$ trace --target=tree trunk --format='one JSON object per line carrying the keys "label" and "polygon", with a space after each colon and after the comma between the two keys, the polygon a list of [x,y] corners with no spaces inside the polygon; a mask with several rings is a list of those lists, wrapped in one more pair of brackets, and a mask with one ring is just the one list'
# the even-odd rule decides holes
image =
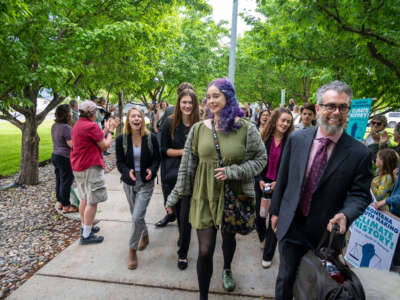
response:
{"label": "tree trunk", "polygon": [[35,118],[35,114],[31,115],[25,115],[26,120],[23,127],[22,132],[21,158],[20,165],[20,172],[17,181],[18,184],[35,185],[39,183],[39,166],[38,162],[39,158],[39,143],[40,139],[37,132],[38,124]]}
{"label": "tree trunk", "polygon": [[120,123],[117,128],[116,131],[117,136],[123,132],[123,97],[123,93],[122,91],[118,93],[118,118],[120,119]]}

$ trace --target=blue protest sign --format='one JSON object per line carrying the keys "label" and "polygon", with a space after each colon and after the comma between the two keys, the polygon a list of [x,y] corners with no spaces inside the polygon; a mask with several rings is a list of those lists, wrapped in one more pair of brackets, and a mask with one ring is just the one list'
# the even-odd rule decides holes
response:
{"label": "blue protest sign", "polygon": [[353,100],[351,105],[351,109],[349,115],[349,120],[347,128],[347,133],[356,139],[362,141],[366,130],[372,102],[371,98],[367,99],[361,99]]}

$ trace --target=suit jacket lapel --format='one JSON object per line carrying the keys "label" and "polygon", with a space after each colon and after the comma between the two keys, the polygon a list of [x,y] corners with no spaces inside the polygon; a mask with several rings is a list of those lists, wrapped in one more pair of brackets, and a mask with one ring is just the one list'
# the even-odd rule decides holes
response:
{"label": "suit jacket lapel", "polygon": [[323,171],[319,180],[314,190],[314,192],[318,189],[341,164],[343,161],[350,153],[349,149],[348,149],[351,145],[351,143],[349,143],[349,138],[346,133],[347,132],[343,132],[342,136],[340,138],[334,148],[331,156],[326,166]]}
{"label": "suit jacket lapel", "polygon": [[298,161],[300,161],[300,172],[298,173],[302,174],[302,177],[298,179],[300,179],[301,185],[302,187],[304,180],[304,178],[306,174],[308,162],[311,149],[315,135],[316,135],[317,129],[316,129],[312,131],[311,131],[304,135],[304,138],[297,149],[296,157],[298,157]]}

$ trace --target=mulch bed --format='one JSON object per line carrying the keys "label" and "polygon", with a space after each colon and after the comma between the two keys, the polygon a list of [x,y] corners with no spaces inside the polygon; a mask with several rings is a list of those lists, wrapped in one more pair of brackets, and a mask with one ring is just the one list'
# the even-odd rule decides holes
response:
{"label": "mulch bed", "polygon": [[[50,163],[39,168],[40,183],[35,186],[23,186],[9,189],[5,191],[0,191],[0,299],[5,298],[20,286],[42,267],[72,243],[80,237],[80,221],[59,213],[55,208],[55,179],[54,168]],[[112,171],[116,162],[114,150],[111,155],[105,156],[106,172]],[[4,186],[15,181],[18,175],[0,179],[0,186]]]}

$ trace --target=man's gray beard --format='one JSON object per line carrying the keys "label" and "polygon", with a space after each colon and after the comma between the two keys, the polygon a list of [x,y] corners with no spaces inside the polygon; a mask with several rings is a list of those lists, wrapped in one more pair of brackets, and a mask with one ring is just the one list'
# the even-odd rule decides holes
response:
{"label": "man's gray beard", "polygon": [[329,135],[334,135],[343,129],[345,124],[344,121],[342,124],[338,125],[332,124],[332,125],[327,122],[327,120],[321,117],[319,117],[319,121],[320,125],[328,134]]}

